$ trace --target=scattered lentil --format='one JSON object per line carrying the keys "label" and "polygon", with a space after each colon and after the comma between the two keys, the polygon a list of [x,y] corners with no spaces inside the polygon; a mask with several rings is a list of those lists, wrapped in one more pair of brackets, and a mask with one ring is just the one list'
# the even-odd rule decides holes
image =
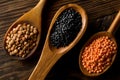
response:
{"label": "scattered lentil", "polygon": [[82,64],[85,69],[90,73],[100,73],[105,69],[111,64],[112,58],[116,51],[117,47],[113,41],[107,36],[102,36],[98,38],[94,40],[93,39],[93,43],[92,41],[88,46],[87,45],[83,51],[82,56]]}
{"label": "scattered lentil", "polygon": [[[6,38],[5,44],[6,46],[5,47],[9,54],[10,55],[14,56],[23,57],[27,56],[34,47],[36,45],[36,43],[38,32],[37,28],[29,24],[25,23],[21,24],[19,24],[9,32]],[[34,43],[34,46],[33,45]]]}
{"label": "scattered lentil", "polygon": [[57,47],[57,48],[62,47],[64,47],[70,44],[70,42],[72,42],[77,35],[81,28],[82,23],[81,20],[81,15],[79,14],[80,13],[71,8],[67,8],[69,9],[64,10],[58,17],[54,25],[53,26],[52,31],[51,29],[50,40],[51,45]]}

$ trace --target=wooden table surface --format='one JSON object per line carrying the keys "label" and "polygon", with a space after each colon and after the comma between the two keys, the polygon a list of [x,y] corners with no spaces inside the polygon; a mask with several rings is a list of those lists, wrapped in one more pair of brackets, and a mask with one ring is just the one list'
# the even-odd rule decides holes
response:
{"label": "wooden table surface", "polygon": [[[46,4],[43,11],[42,20],[42,32],[41,41],[35,55],[31,58],[27,60],[23,61],[20,61],[12,59],[10,56],[7,56],[4,50],[3,45],[3,39],[4,35],[9,27],[15,20],[35,6],[39,1],[40,0],[0,0],[0,80],[27,80],[37,63],[38,60],[41,53],[41,52],[49,25],[53,16],[58,9],[62,6],[69,3],[75,3],[82,6],[86,11],[88,16],[88,27],[84,36],[83,37],[76,46],[60,59],[54,66],[49,73],[46,78],[46,80],[120,80],[120,51],[118,51],[116,59],[114,63],[110,69],[104,74],[100,76],[92,78],[87,76],[83,75],[79,68],[79,66],[78,59],[80,50],[83,45],[90,37],[92,35],[97,32],[105,30],[107,30],[110,25],[116,14],[120,9],[120,0],[47,0]],[[120,50],[119,46],[120,42],[120,27],[116,32],[115,37],[117,41],[118,45],[118,50]]]}

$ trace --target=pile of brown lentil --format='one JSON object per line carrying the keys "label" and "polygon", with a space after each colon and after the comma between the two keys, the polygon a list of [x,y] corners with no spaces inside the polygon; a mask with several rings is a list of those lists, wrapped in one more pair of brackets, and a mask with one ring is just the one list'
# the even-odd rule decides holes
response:
{"label": "pile of brown lentil", "polygon": [[113,41],[107,36],[102,36],[92,41],[89,45],[85,47],[83,52],[82,55],[82,64],[85,69],[90,73],[100,73],[110,65],[111,65],[112,58],[113,56],[116,52],[117,47]]}
{"label": "pile of brown lentil", "polygon": [[34,47],[35,47],[38,34],[38,32],[37,28],[29,24],[25,23],[21,24],[19,24],[8,33],[6,37],[5,46],[6,50],[8,51],[9,55],[21,57],[26,57]]}

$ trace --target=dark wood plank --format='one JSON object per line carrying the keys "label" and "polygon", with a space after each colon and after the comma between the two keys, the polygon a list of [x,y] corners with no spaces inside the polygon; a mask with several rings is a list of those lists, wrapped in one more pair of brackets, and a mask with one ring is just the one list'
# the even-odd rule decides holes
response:
{"label": "dark wood plank", "polygon": [[[120,8],[120,0],[47,0],[47,2],[44,9],[42,19],[43,17],[42,24],[43,23],[42,34],[42,38],[41,43],[38,48],[34,57],[28,60],[24,61],[18,61],[13,59],[5,54],[5,52],[3,48],[3,38],[5,33],[11,24],[18,18],[26,12],[30,10],[32,8],[37,4],[39,0],[0,0],[0,80],[27,80],[29,76],[33,70],[36,64],[38,59],[39,59],[40,53],[42,49],[43,43],[44,45],[45,35],[47,34],[47,30],[48,28],[52,18],[56,11],[62,6],[69,3],[75,3],[82,6],[86,11],[89,19],[88,28],[84,36],[80,42],[70,51],[57,62],[48,75],[47,74],[46,80],[97,80],[103,80],[103,79],[107,80],[111,80],[115,79],[116,80],[120,80],[119,74],[120,76],[120,70],[118,65],[120,65],[119,60],[120,62],[119,56],[119,54],[115,64],[114,65],[107,73],[102,76],[95,78],[91,78],[84,76],[81,72],[79,68],[78,61],[79,52],[82,46],[87,40],[91,35],[99,31],[106,30],[107,30],[109,26],[114,18],[114,17]],[[118,30],[115,36],[117,38],[118,44],[120,44],[119,40],[119,30]]]}

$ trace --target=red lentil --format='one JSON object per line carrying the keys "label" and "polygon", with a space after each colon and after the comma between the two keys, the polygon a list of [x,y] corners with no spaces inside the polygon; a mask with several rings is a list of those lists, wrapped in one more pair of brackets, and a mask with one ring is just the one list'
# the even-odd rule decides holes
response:
{"label": "red lentil", "polygon": [[84,48],[82,55],[82,64],[85,69],[90,73],[100,73],[111,64],[112,58],[116,51],[117,47],[113,41],[107,36],[102,36],[94,40],[89,45]]}

